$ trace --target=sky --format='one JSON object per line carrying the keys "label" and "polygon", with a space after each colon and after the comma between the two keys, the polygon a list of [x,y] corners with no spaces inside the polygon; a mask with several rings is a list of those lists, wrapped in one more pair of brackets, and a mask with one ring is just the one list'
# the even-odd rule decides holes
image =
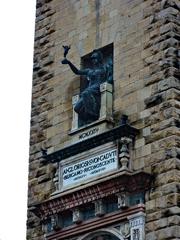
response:
{"label": "sky", "polygon": [[28,172],[29,143],[30,121],[31,92],[32,80],[33,51],[35,16],[35,0],[7,0],[1,2],[0,27],[0,77],[1,81],[0,106],[0,240],[26,240],[26,224]]}

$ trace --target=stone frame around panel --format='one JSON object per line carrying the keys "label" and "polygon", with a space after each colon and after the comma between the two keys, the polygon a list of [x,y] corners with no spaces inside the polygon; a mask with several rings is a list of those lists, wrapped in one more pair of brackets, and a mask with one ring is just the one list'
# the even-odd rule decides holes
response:
{"label": "stone frame around panel", "polygon": [[[100,179],[105,176],[107,176],[118,170],[120,165],[119,164],[119,159],[118,155],[119,155],[118,145],[112,142],[93,149],[87,153],[87,152],[82,153],[72,157],[64,160],[59,163],[58,177],[59,185],[59,191],[61,192],[68,189],[75,188],[82,184],[84,185],[95,180],[97,181],[98,177]],[[105,173],[103,176],[92,177],[87,179],[87,180],[80,181],[76,184],[75,182],[74,184],[69,186],[63,187],[63,183],[62,178],[63,174],[62,172],[64,168],[74,164],[77,164],[88,159],[91,155],[91,158],[96,157],[99,153],[99,155],[107,151],[111,151],[114,150],[116,151],[116,169],[114,169]]]}

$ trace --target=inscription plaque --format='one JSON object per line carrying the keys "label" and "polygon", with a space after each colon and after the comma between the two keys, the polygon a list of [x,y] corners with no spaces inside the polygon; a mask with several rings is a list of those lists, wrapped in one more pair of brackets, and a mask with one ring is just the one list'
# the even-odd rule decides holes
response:
{"label": "inscription plaque", "polygon": [[83,140],[87,138],[97,134],[99,132],[99,128],[96,128],[92,129],[83,133],[79,135],[79,140]]}
{"label": "inscription plaque", "polygon": [[112,149],[84,160],[75,163],[71,165],[65,166],[63,166],[61,170],[62,183],[63,187],[67,187],[76,184],[81,183],[91,178],[95,178],[108,172],[114,170],[116,170],[118,166],[117,154],[117,150],[116,149]]}

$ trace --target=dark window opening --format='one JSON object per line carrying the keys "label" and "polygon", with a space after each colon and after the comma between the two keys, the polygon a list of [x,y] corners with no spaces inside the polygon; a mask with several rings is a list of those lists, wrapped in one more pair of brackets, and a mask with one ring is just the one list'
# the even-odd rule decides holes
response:
{"label": "dark window opening", "polygon": [[134,194],[130,196],[130,206],[137,205],[138,204],[145,203],[145,198],[144,193],[136,193],[138,194]]}
{"label": "dark window opening", "polygon": [[118,240],[118,238],[109,234],[102,234],[96,237],[92,238],[92,240]]}
{"label": "dark window opening", "polygon": [[46,230],[48,233],[52,231],[52,227],[51,220],[52,219],[48,218],[46,224]]}
{"label": "dark window opening", "polygon": [[72,212],[70,211],[66,211],[62,213],[64,214],[61,215],[62,221],[62,227],[67,227],[73,224],[72,217]]}
{"label": "dark window opening", "polygon": [[105,211],[106,213],[110,213],[118,210],[118,201],[117,196],[111,196],[107,198],[104,200],[105,207]]}
{"label": "dark window opening", "polygon": [[95,209],[94,204],[90,204],[86,205],[83,209],[82,207],[81,213],[82,212],[83,219],[84,221],[95,217]]}

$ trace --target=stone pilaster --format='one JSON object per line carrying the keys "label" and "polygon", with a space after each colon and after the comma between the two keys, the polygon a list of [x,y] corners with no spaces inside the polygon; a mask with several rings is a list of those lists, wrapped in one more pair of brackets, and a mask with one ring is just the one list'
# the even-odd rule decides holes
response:
{"label": "stone pilaster", "polygon": [[104,215],[105,213],[105,211],[103,201],[102,199],[95,201],[94,205],[95,203],[95,216],[99,216],[99,217]]}
{"label": "stone pilaster", "polygon": [[113,98],[112,91],[112,84],[110,84],[106,82],[100,85],[101,99],[101,104],[100,115],[100,119],[107,119],[112,120],[112,96]]}
{"label": "stone pilaster", "polygon": [[78,115],[74,110],[74,108],[79,99],[79,95],[76,95],[72,97],[72,103],[73,111],[72,126],[71,131],[77,130],[78,128]]}
{"label": "stone pilaster", "polygon": [[131,235],[130,239],[133,240],[145,240],[145,214],[143,212],[139,212],[139,213],[133,215],[129,217],[128,217],[130,224],[130,237]]}

